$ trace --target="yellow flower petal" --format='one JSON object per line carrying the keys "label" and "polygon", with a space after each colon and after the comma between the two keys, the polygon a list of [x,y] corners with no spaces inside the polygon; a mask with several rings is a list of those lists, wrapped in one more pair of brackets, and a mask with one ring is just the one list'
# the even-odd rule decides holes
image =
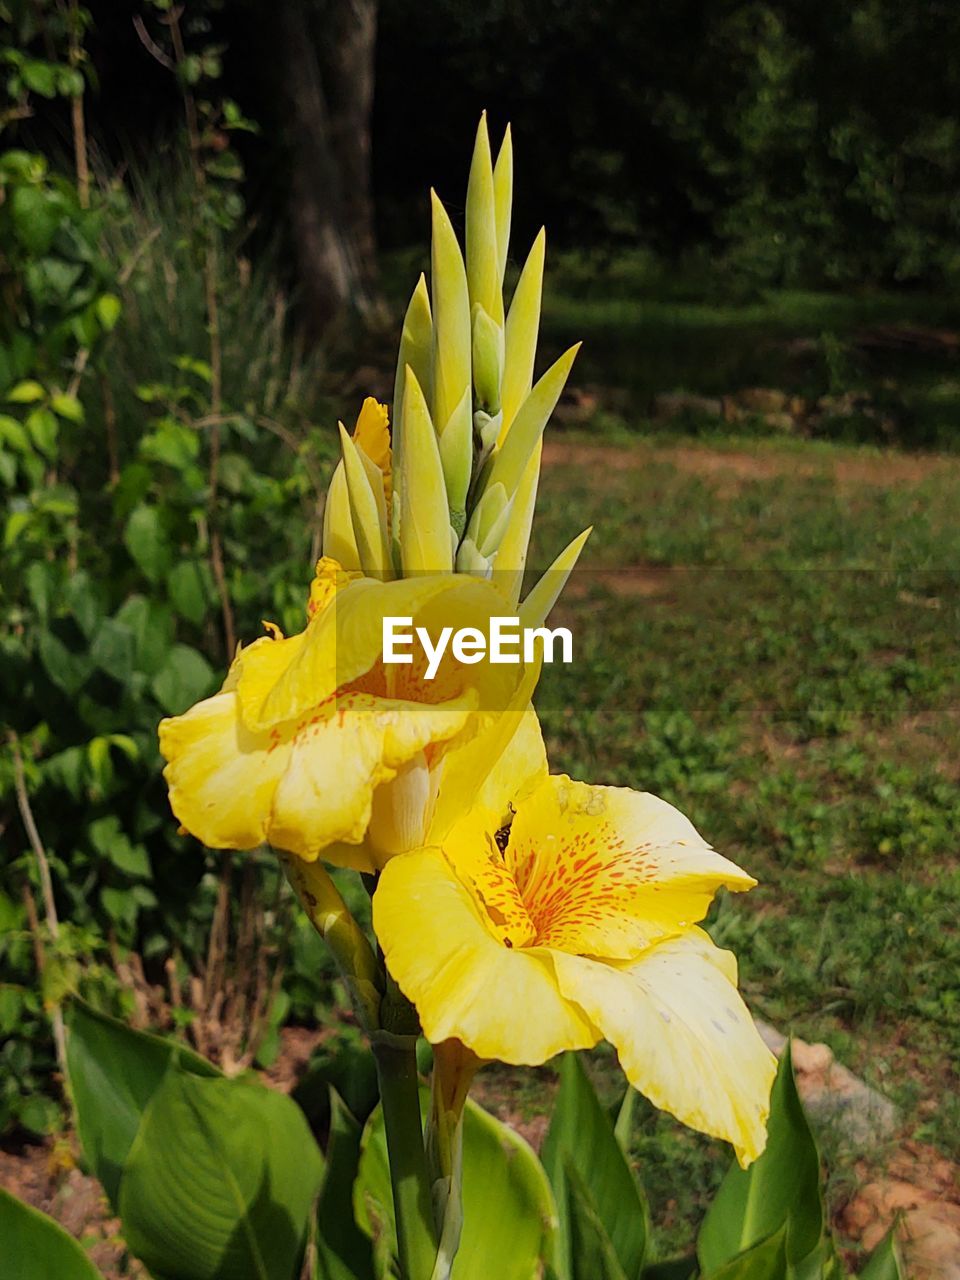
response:
{"label": "yellow flower petal", "polygon": [[160,749],[167,762],[164,772],[174,813],[184,828],[211,848],[252,849],[267,840],[274,792],[289,759],[289,743],[278,744],[268,733],[252,733],[242,725],[236,692],[226,691],[199,703],[181,716],[162,720],[159,727]]}
{"label": "yellow flower petal", "polygon": [[529,1066],[542,1063],[562,1050],[591,1047],[600,1037],[589,1019],[559,994],[550,953],[542,949],[527,951],[509,949],[494,937],[475,901],[438,850],[424,850],[395,857],[383,868],[373,902],[374,927],[389,969],[403,992],[417,1007],[424,1033],[432,1043],[455,1037],[480,1057]]}
{"label": "yellow flower petal", "polygon": [[732,1143],[741,1166],[745,1166],[760,1154],[765,1144],[770,1091],[776,1070],[776,1060],[763,1043],[740,996],[725,974],[723,956],[699,931],[661,943],[629,967],[616,967],[575,955],[555,953],[553,957],[562,994],[576,1003],[616,1048],[627,1079],[657,1106],[691,1127]]}
{"label": "yellow flower petal", "polygon": [[358,417],[352,439],[385,475],[389,473],[391,461],[391,445],[389,429],[389,413],[386,405],[380,403],[373,397],[367,397],[364,401]]}
{"label": "yellow flower petal", "polygon": [[432,707],[354,693],[339,697],[301,719],[254,733],[244,726],[237,692],[222,693],[195,706],[183,716],[160,722],[160,742],[173,811],[184,827],[209,847],[247,849],[265,842],[310,861],[320,856],[372,872],[378,865],[367,852],[342,859],[328,847],[340,842],[359,844],[369,826],[375,789],[389,784],[404,764],[431,746],[434,750],[461,731],[476,705],[476,692],[468,689],[458,699]]}
{"label": "yellow flower petal", "polygon": [[708,846],[681,812],[654,796],[624,788],[587,785],[561,776],[548,778],[518,809],[504,855],[533,921],[540,944],[586,955],[630,959],[657,940],[685,931],[704,916],[721,885],[734,890],[749,889],[755,881]]}
{"label": "yellow flower petal", "polygon": [[460,731],[475,704],[475,693],[469,689],[457,700],[437,706],[392,701],[358,693],[337,696],[334,707],[315,713],[307,724],[297,728],[287,766],[279,780],[274,798],[268,838],[273,845],[312,861],[336,842],[356,844],[362,841],[370,823],[375,789],[393,780],[400,767],[432,744],[443,742]]}
{"label": "yellow flower petal", "polygon": [[[336,690],[366,675],[382,657],[384,616],[413,616],[418,625],[422,620],[419,615],[441,597],[454,592],[460,611],[492,611],[495,602],[473,595],[467,600],[462,589],[463,583],[450,574],[428,577],[384,583],[368,578],[357,577],[335,593],[335,606],[320,609],[314,614],[305,632],[284,642],[289,659],[284,670],[280,655],[260,653],[252,660],[254,645],[243,651],[244,660],[238,686],[243,705],[244,722],[252,729],[266,728],[300,716],[335,694]],[[397,666],[397,673],[407,672],[408,667]]]}

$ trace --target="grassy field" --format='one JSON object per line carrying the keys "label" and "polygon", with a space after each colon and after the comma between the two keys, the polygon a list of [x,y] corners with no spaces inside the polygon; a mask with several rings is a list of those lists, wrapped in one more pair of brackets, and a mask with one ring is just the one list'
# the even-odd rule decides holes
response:
{"label": "grassy field", "polygon": [[[553,257],[546,284],[543,327],[546,344],[553,351],[585,337],[574,380],[596,392],[608,416],[630,432],[649,411],[658,393],[681,391],[711,397],[732,395],[751,386],[773,387],[815,403],[819,397],[861,393],[869,399],[871,413],[853,413],[822,422],[812,429],[830,440],[956,450],[960,445],[960,314],[955,300],[916,293],[869,290],[830,293],[780,289],[746,292],[734,282],[712,277],[709,269],[667,268],[640,252],[606,261],[566,254]],[[680,429],[716,436],[730,430],[723,422],[696,419],[680,422]]]}
{"label": "grassy field", "polygon": [[[553,768],[595,780],[653,790],[681,807],[709,840],[759,878],[756,891],[721,901],[710,920],[711,933],[740,956],[743,988],[754,1013],[807,1039],[827,1041],[843,1061],[899,1103],[907,1133],[960,1157],[960,935],[960,675],[956,646],[960,616],[960,461],[819,445],[705,447],[696,443],[604,445],[586,434],[555,437],[546,458],[534,563],[543,563],[582,526],[597,526],[558,613],[574,628],[575,665],[547,669],[537,697]],[[641,1119],[634,1147],[665,1246],[690,1240],[691,1224],[728,1159],[719,1149],[651,1112]],[[515,1106],[534,1110],[539,1081],[512,1079]],[[852,1171],[832,1152],[835,1196]]]}

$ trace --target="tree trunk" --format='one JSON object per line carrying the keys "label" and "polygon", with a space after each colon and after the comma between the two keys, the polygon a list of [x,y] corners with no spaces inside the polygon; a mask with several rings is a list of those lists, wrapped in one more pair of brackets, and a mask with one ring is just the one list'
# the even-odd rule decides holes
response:
{"label": "tree trunk", "polygon": [[286,117],[291,166],[291,214],[309,327],[318,336],[349,309],[369,318],[377,308],[375,243],[370,185],[370,120],[374,82],[374,48],[376,32],[376,0],[325,0],[318,5],[299,0],[279,0],[280,79],[287,101]]}

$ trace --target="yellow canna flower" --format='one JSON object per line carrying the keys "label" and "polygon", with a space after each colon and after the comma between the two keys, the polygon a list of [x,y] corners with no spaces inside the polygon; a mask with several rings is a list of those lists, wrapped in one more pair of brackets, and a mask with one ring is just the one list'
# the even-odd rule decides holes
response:
{"label": "yellow canna flower", "polygon": [[425,653],[415,646],[410,665],[383,664],[383,617],[408,617],[435,640],[442,626],[489,628],[491,618],[502,613],[503,599],[490,584],[465,576],[438,574],[385,583],[343,570],[335,561],[320,560],[308,607],[309,622],[304,632],[284,639],[277,629],[238,652],[221,691],[179,716],[161,722],[159,732],[171,805],[183,827],[211,848],[249,849],[265,842],[308,861],[318,859],[373,872],[391,854],[423,844],[435,808],[447,752],[477,736],[487,737],[519,695],[528,703],[536,671],[523,665],[460,664],[447,649],[432,679],[424,679]]}
{"label": "yellow canna flower", "polygon": [[[591,786],[556,775],[531,784],[531,775],[509,749],[487,782],[480,802],[440,843],[396,858],[383,870],[374,899],[374,927],[392,976],[418,1010],[425,1035],[434,1043],[458,1040],[479,1058],[538,1065],[562,1050],[590,1048],[604,1037],[614,1045],[628,1080],[654,1103],[688,1125],[731,1142],[742,1165],[754,1159],[764,1147],[768,1099],[776,1068],[736,988],[736,961],[697,927],[718,888],[745,891],[756,881],[709,847],[681,813],[655,796],[622,788]],[[510,827],[502,826],[503,795],[515,796]],[[542,767],[534,751],[529,769]]]}

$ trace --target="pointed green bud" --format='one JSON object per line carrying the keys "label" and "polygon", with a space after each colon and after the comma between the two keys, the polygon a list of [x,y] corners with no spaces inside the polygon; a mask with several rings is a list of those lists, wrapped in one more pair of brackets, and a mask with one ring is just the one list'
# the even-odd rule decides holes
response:
{"label": "pointed green bud", "polygon": [[497,233],[499,281],[502,288],[508,254],[511,223],[513,184],[513,157],[511,129],[509,123],[505,130],[503,141],[494,167],[494,199]]}
{"label": "pointed green bud", "polygon": [[542,441],[535,450],[527,465],[510,509],[509,519],[495,558],[496,584],[506,600],[511,610],[516,610],[522,586],[535,508],[540,472]]}
{"label": "pointed green bud", "polygon": [[576,563],[582,549],[592,530],[592,526],[584,531],[568,545],[538,581],[519,608],[519,616],[521,628],[536,628],[542,626],[551,611]]}
{"label": "pointed green bud", "polygon": [[473,341],[472,347],[474,388],[478,408],[493,415],[500,411],[501,381],[504,362],[504,328],[495,322],[480,303],[475,303],[472,309],[472,321]]}
{"label": "pointed green bud", "polygon": [[338,561],[346,571],[361,571],[360,557],[354,533],[344,464],[340,460],[335,470],[327,492],[323,518],[322,550],[324,555]]}
{"label": "pointed green bud", "polygon": [[500,273],[493,168],[485,111],[478,127],[468,183],[466,203],[466,265],[470,302],[474,308],[478,303],[501,326],[504,316]]}
{"label": "pointed green bud", "polygon": [[405,377],[402,432],[404,441],[401,472],[398,478],[400,498],[400,557],[405,576],[421,573],[450,572],[453,564],[450,541],[450,520],[445,483],[436,434],[424,394],[414,371],[408,365]]}
{"label": "pointed green bud", "polygon": [[530,251],[514,292],[505,327],[505,350],[501,397],[504,419],[501,431],[501,442],[509,429],[517,412],[531,391],[540,320],[542,288],[545,254],[545,230],[541,229]]}
{"label": "pointed green bud", "polygon": [[476,464],[481,467],[492,451],[498,439],[502,422],[502,411],[492,416],[481,410],[474,412],[473,420],[475,441],[479,441],[479,457]]}
{"label": "pointed green bud", "polygon": [[579,347],[579,342],[563,354],[539,380],[521,406],[498,452],[494,457],[487,484],[502,483],[509,495],[513,496],[519,484],[528,461],[541,437],[563,389]]}
{"label": "pointed green bud", "polygon": [[405,314],[401,336],[395,382],[392,412],[393,431],[392,442],[394,470],[399,470],[402,447],[402,401],[406,366],[412,368],[429,403],[433,395],[433,326],[426,277],[421,273]]}
{"label": "pointed green bud", "polygon": [[466,273],[460,248],[450,220],[436,194],[432,192],[432,218],[431,283],[433,306],[434,360],[433,364],[434,382],[432,417],[441,436],[466,396],[468,419],[473,412],[470,404],[472,345],[470,307]]}
{"label": "pointed green bud", "polygon": [[492,566],[490,562],[479,550],[471,539],[465,538],[461,543],[457,554],[456,567],[457,572],[485,579],[490,578],[492,571]]}
{"label": "pointed green bud", "polygon": [[[344,470],[354,534],[363,571],[369,576],[388,580],[393,576],[387,536],[386,508],[383,490],[383,479],[379,469],[357,448],[341,422],[339,423]],[[373,473],[368,472],[365,463],[369,463]]]}
{"label": "pointed green bud", "polygon": [[473,427],[469,387],[454,412],[441,429],[439,435],[439,449],[446,483],[451,522],[460,534],[464,528],[466,503],[473,468]]}
{"label": "pointed green bud", "polygon": [[470,539],[486,555],[491,555],[496,550],[506,526],[510,511],[510,501],[506,492],[502,485],[497,484],[488,489],[483,495],[473,511],[466,532],[466,539]]}

